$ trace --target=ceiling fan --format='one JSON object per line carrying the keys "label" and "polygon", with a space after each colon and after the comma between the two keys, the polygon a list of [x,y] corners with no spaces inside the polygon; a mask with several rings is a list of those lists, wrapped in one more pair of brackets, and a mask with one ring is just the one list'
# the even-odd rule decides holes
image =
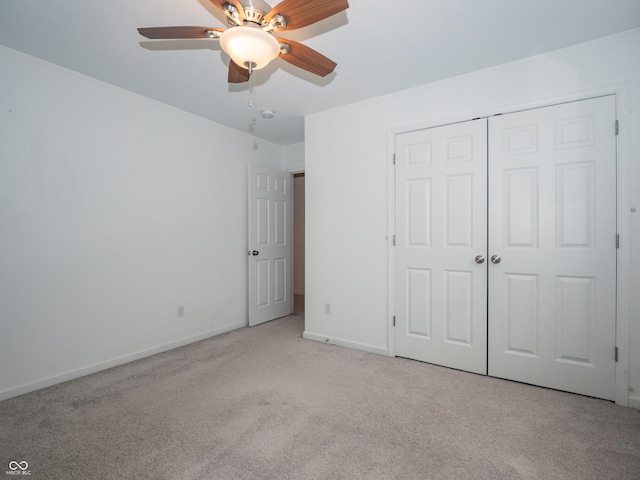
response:
{"label": "ceiling fan", "polygon": [[240,83],[248,81],[253,71],[264,67],[272,60],[279,57],[291,64],[315,74],[324,77],[333,71],[337,64],[318,52],[300,43],[274,36],[277,32],[301,28],[312,24],[345,10],[349,7],[347,0],[283,0],[272,9],[264,0],[210,0],[213,4],[224,12],[227,17],[230,28],[224,29],[211,27],[181,26],[138,28],[139,33],[149,39],[181,39],[204,38],[220,39],[221,48],[231,57],[229,65],[228,83]]}

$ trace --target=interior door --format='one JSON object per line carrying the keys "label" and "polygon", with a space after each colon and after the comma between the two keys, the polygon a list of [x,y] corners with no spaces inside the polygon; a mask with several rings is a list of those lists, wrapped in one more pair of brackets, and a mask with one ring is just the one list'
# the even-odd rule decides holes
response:
{"label": "interior door", "polygon": [[476,120],[397,135],[395,149],[396,226],[395,269],[396,301],[396,355],[469,371],[486,374],[486,346],[487,264],[485,260],[487,251],[486,140],[486,120]]}
{"label": "interior door", "polygon": [[249,164],[248,258],[249,298],[249,325],[253,326],[277,318],[291,314],[293,306],[292,291],[292,174],[257,165]]}
{"label": "interior door", "polygon": [[489,265],[489,375],[612,400],[615,395],[616,237],[616,183],[615,96],[609,96],[493,117],[489,121],[489,257],[495,259]]}

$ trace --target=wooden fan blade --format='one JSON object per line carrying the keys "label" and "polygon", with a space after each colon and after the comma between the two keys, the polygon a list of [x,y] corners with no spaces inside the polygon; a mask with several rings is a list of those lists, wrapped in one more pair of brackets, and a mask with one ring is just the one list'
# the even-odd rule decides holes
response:
{"label": "wooden fan blade", "polygon": [[229,65],[228,80],[229,83],[243,83],[249,80],[250,75],[248,69],[241,67],[231,60],[230,61]]}
{"label": "wooden fan blade", "polygon": [[216,31],[221,33],[224,29],[210,27],[192,26],[175,26],[171,27],[160,27],[138,28],[139,33],[149,39],[176,39],[199,38],[209,38],[208,31]]}
{"label": "wooden fan blade", "polygon": [[312,24],[345,10],[349,7],[347,0],[317,0],[310,2],[307,0],[284,0],[277,5],[266,15],[265,19],[268,23],[274,15],[279,14],[285,18],[286,22],[286,27],[279,30],[291,30],[300,28]]}
{"label": "wooden fan blade", "polygon": [[315,74],[323,77],[334,71],[337,64],[313,49],[297,42],[285,39],[277,38],[278,42],[289,46],[289,51],[285,54],[280,54],[279,58],[284,60],[291,64]]}

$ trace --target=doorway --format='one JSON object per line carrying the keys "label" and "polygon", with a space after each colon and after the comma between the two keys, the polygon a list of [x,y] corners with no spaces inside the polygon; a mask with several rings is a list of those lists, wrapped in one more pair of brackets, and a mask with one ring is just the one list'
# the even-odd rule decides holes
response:
{"label": "doorway", "polygon": [[615,95],[595,98],[396,135],[395,199],[396,219],[395,282],[396,296],[396,354],[446,366],[607,399],[615,398],[616,250],[616,182]]}
{"label": "doorway", "polygon": [[305,301],[305,172],[293,174],[293,271],[294,314],[304,317]]}

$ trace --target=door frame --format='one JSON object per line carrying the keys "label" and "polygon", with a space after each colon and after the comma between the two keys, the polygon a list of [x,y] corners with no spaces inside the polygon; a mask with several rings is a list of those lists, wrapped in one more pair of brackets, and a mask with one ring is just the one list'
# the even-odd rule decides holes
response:
{"label": "door frame", "polygon": [[617,216],[617,230],[620,240],[616,261],[617,278],[616,307],[616,345],[618,349],[618,359],[616,366],[615,404],[629,407],[630,332],[630,310],[631,244],[630,240],[631,228],[629,165],[629,146],[630,136],[626,127],[629,126],[630,94],[628,82],[581,91],[573,94],[522,103],[507,107],[497,107],[474,111],[447,117],[438,117],[414,124],[389,129],[387,135],[387,156],[388,160],[387,175],[388,207],[387,260],[387,291],[388,299],[387,346],[388,356],[396,357],[395,315],[396,307],[395,276],[395,179],[394,160],[396,135],[413,131],[442,126],[474,119],[538,108],[608,95],[615,95],[616,112],[620,127],[616,140],[617,148],[617,190],[616,194]]}

